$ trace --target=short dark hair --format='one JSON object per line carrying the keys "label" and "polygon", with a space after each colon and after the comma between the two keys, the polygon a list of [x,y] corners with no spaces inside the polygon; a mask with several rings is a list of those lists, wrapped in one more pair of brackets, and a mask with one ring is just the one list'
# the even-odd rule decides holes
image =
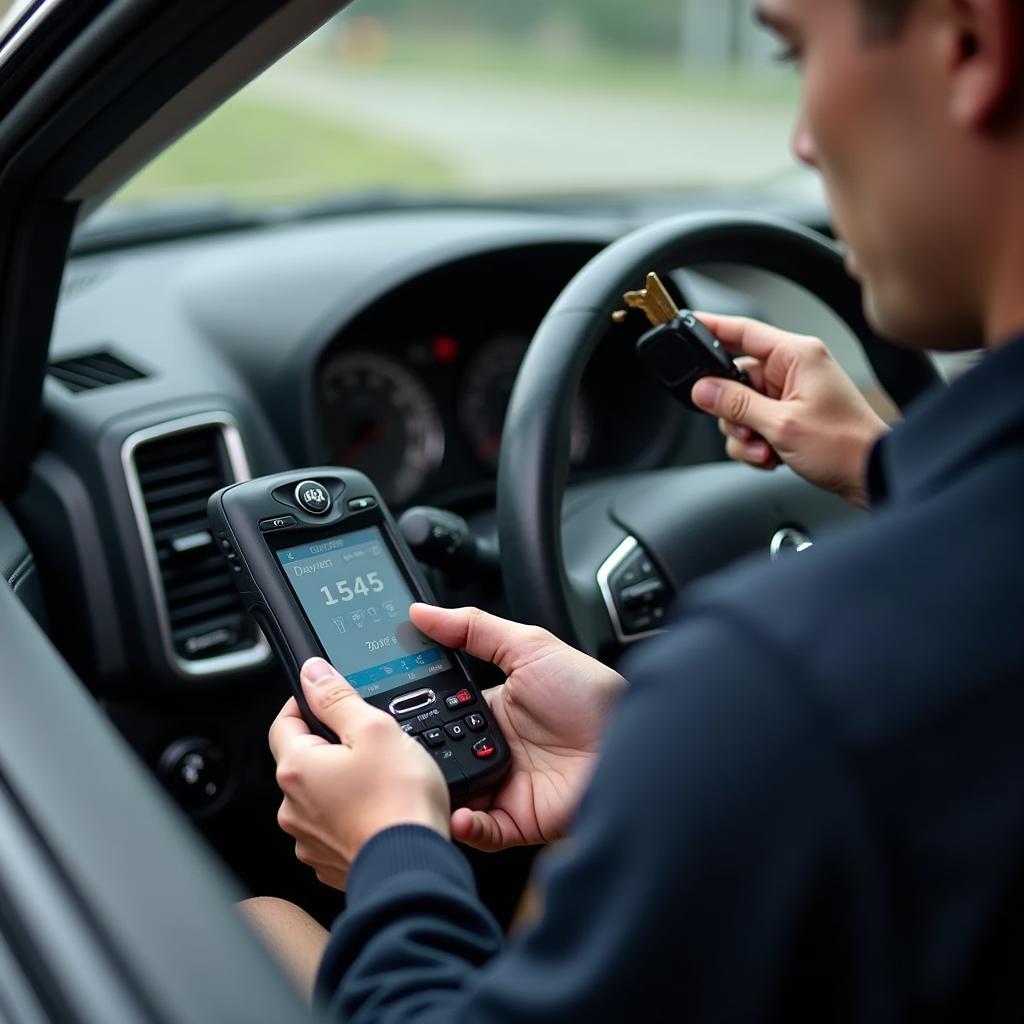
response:
{"label": "short dark hair", "polygon": [[[866,33],[873,38],[882,38],[893,35],[899,31],[916,0],[857,0],[864,11]],[[1017,0],[1018,4],[1024,4],[1024,0]]]}

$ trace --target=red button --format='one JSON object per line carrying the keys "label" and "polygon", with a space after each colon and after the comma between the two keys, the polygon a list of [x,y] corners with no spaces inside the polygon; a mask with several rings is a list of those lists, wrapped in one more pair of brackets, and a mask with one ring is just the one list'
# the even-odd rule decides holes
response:
{"label": "red button", "polygon": [[472,702],[473,696],[469,690],[463,689],[456,694],[456,698],[460,704],[466,704]]}
{"label": "red button", "polygon": [[491,757],[496,751],[496,749],[489,739],[485,738],[475,743],[472,749],[475,756],[481,759],[485,759]]}

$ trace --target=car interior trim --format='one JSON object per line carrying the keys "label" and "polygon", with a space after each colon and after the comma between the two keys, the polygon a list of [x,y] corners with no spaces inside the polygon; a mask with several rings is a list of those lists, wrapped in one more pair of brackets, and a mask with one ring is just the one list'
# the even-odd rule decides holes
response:
{"label": "car interior trim", "polygon": [[42,0],[31,10],[23,13],[15,19],[15,23],[6,33],[0,43],[0,70],[6,64],[43,20],[47,17],[52,10],[60,6],[66,0]]}
{"label": "car interior trim", "polygon": [[150,525],[143,493],[135,462],[135,454],[139,446],[147,442],[205,427],[219,428],[231,470],[232,482],[241,482],[252,478],[239,428],[233,418],[225,411],[198,414],[169,421],[137,431],[128,436],[121,447],[121,460],[136,525],[142,544],[150,588],[157,614],[161,639],[167,659],[174,670],[183,677],[204,677],[262,666],[270,659],[271,649],[261,632],[253,645],[243,650],[201,659],[188,660],[180,657],[174,649],[169,616],[160,571],[155,540]]}
{"label": "car interior trim", "polygon": [[663,630],[656,629],[634,634],[626,634],[623,629],[611,588],[610,577],[623,562],[639,548],[639,543],[635,537],[629,536],[621,542],[602,564],[596,573],[597,583],[616,636],[620,643],[627,645],[658,634]]}
{"label": "car interior trim", "polygon": [[0,861],[0,931],[10,939],[13,957],[21,964],[27,984],[45,1009],[48,1019],[67,1019],[68,1003],[75,1003],[74,1020],[85,1022],[108,1022],[153,1019],[153,1008],[139,1001],[142,994],[132,989],[115,955],[84,908],[75,901],[76,912],[70,913],[66,878],[28,822],[7,787],[0,783],[0,827],[5,838]]}

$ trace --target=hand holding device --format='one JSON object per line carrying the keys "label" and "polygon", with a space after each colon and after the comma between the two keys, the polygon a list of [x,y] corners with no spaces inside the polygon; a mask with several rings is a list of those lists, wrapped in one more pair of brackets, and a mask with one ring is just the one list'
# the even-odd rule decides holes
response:
{"label": "hand holding device", "polygon": [[767,470],[784,463],[807,480],[861,507],[867,507],[866,469],[871,447],[889,427],[874,411],[820,339],[788,333],[753,320],[700,313],[700,318],[729,351],[746,356],[743,363],[750,376],[750,388],[729,380],[703,379],[693,387],[693,401],[699,409],[719,417],[720,428],[727,438],[726,450],[731,458]]}
{"label": "hand holding device", "polygon": [[447,646],[463,648],[476,657],[495,663],[508,677],[503,685],[487,692],[490,713],[507,739],[513,764],[504,781],[491,793],[454,812],[450,823],[453,838],[489,853],[516,845],[547,843],[563,837],[590,775],[608,714],[625,689],[625,680],[615,671],[571,647],[543,629],[523,625],[471,608],[447,609],[414,604],[411,618],[422,631]]}
{"label": "hand holding device", "polygon": [[424,637],[408,617],[411,603],[432,598],[379,493],[362,473],[336,467],[320,467],[233,484],[210,498],[209,515],[213,534],[232,566],[241,595],[283,663],[299,710],[312,733],[334,743],[339,739],[310,709],[300,679],[300,667],[310,658],[325,658],[367,702],[388,713],[436,759],[456,801],[493,786],[509,767],[508,749],[489,715],[481,692],[461,654]]}
{"label": "hand holding device", "polygon": [[[744,370],[736,365],[711,331],[688,310],[679,309],[656,273],[647,274],[646,288],[623,295],[627,306],[643,311],[654,328],[642,336],[637,343],[638,356],[655,378],[682,404],[695,411],[691,398],[692,388],[697,381],[707,376],[721,377],[745,384],[751,383]],[[624,320],[626,314],[620,311],[612,317],[618,322]]]}
{"label": "hand holding device", "polygon": [[349,869],[363,845],[379,832],[398,824],[418,824],[449,836],[450,794],[432,757],[389,714],[367,702],[325,660],[314,658],[303,665],[301,679],[304,697],[316,717],[344,739],[343,747],[311,732],[294,699],[289,700],[272,725],[269,737],[283,799],[277,818],[281,828],[296,839],[295,857],[314,869],[320,882],[344,890]]}

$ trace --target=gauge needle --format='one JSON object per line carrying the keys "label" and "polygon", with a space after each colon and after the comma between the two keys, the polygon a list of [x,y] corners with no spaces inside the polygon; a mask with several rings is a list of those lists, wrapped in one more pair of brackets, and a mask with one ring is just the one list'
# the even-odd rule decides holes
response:
{"label": "gauge needle", "polygon": [[383,432],[383,425],[378,421],[373,421],[363,426],[355,438],[341,454],[341,463],[345,464],[355,461],[367,446],[379,440]]}

